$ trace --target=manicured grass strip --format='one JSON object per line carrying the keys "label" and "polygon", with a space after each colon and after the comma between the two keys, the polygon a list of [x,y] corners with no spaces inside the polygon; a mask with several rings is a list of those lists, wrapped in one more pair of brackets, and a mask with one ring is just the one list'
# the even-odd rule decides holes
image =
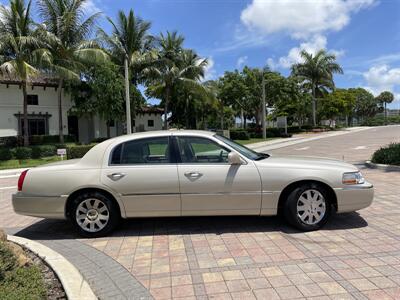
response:
{"label": "manicured grass strip", "polygon": [[275,137],[273,138],[265,138],[267,139],[259,138],[252,138],[248,140],[236,140],[234,141],[243,145],[255,143],[268,141],[271,140],[278,139]]}
{"label": "manicured grass strip", "polygon": [[0,161],[0,170],[5,169],[24,168],[33,167],[53,162],[56,162],[61,160],[59,156],[53,156],[44,158],[36,159],[16,160],[15,159],[11,160],[4,161]]}
{"label": "manicured grass strip", "polygon": [[45,284],[40,269],[35,265],[20,266],[15,256],[5,242],[0,241],[0,299],[16,300],[25,299],[45,299],[47,292]]}

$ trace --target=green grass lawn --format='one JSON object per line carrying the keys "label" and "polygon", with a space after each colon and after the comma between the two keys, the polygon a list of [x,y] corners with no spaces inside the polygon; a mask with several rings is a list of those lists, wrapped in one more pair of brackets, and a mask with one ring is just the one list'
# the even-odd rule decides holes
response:
{"label": "green grass lawn", "polygon": [[51,156],[53,157],[49,157],[37,159],[15,160],[16,159],[4,161],[0,161],[0,170],[9,169],[22,168],[33,167],[53,162],[56,162],[61,160],[59,156]]}
{"label": "green grass lawn", "polygon": [[17,258],[8,245],[4,242],[0,240],[0,299],[18,300],[19,299],[46,299],[47,290],[42,274],[38,266],[33,264],[23,265],[20,264]]}
{"label": "green grass lawn", "polygon": [[236,140],[234,141],[240,144],[245,145],[249,144],[262,142],[272,140],[280,138],[278,137],[275,137],[271,138],[265,138],[267,139],[259,138],[252,138],[248,140]]}

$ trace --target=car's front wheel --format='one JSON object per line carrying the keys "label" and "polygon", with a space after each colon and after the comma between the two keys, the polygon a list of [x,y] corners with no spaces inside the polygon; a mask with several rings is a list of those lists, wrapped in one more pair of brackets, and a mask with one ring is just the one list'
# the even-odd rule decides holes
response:
{"label": "car's front wheel", "polygon": [[288,222],[299,229],[305,231],[310,231],[319,229],[327,222],[331,213],[332,207],[329,194],[323,186],[316,184],[304,184],[292,190],[288,197],[284,207],[284,215]]}
{"label": "car's front wheel", "polygon": [[91,192],[87,193],[83,193],[78,195],[73,201],[69,215],[73,225],[78,232],[83,236],[88,237],[97,237],[106,235],[116,227],[120,219],[120,215],[117,207],[113,201],[101,193],[97,192]]}

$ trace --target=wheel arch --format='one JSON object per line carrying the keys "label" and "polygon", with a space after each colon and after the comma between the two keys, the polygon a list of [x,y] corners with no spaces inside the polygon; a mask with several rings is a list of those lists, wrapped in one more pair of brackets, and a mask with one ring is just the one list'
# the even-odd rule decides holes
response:
{"label": "wheel arch", "polygon": [[99,187],[82,187],[77,189],[68,195],[65,206],[65,215],[67,219],[69,217],[69,213],[72,202],[73,199],[80,194],[84,193],[93,192],[97,192],[102,194],[108,197],[113,201],[114,201],[117,206],[119,211],[122,218],[126,218],[125,211],[125,210],[122,202],[111,192],[106,189]]}
{"label": "wheel arch", "polygon": [[296,188],[302,185],[307,184],[313,184],[313,183],[321,186],[324,187],[329,194],[331,200],[335,210],[337,211],[338,206],[337,197],[335,192],[333,188],[328,184],[322,181],[314,179],[307,179],[303,180],[299,180],[291,183],[286,186],[282,191],[279,196],[278,205],[278,214],[280,215],[282,214],[282,210],[289,194]]}

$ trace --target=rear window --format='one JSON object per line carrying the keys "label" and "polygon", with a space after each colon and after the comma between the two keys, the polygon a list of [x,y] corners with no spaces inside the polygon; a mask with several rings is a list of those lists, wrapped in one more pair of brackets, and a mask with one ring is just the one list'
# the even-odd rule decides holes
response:
{"label": "rear window", "polygon": [[135,140],[123,143],[115,147],[111,155],[110,164],[114,165],[147,164],[163,164],[171,162],[170,157],[169,137],[160,137],[158,138],[152,138]]}

